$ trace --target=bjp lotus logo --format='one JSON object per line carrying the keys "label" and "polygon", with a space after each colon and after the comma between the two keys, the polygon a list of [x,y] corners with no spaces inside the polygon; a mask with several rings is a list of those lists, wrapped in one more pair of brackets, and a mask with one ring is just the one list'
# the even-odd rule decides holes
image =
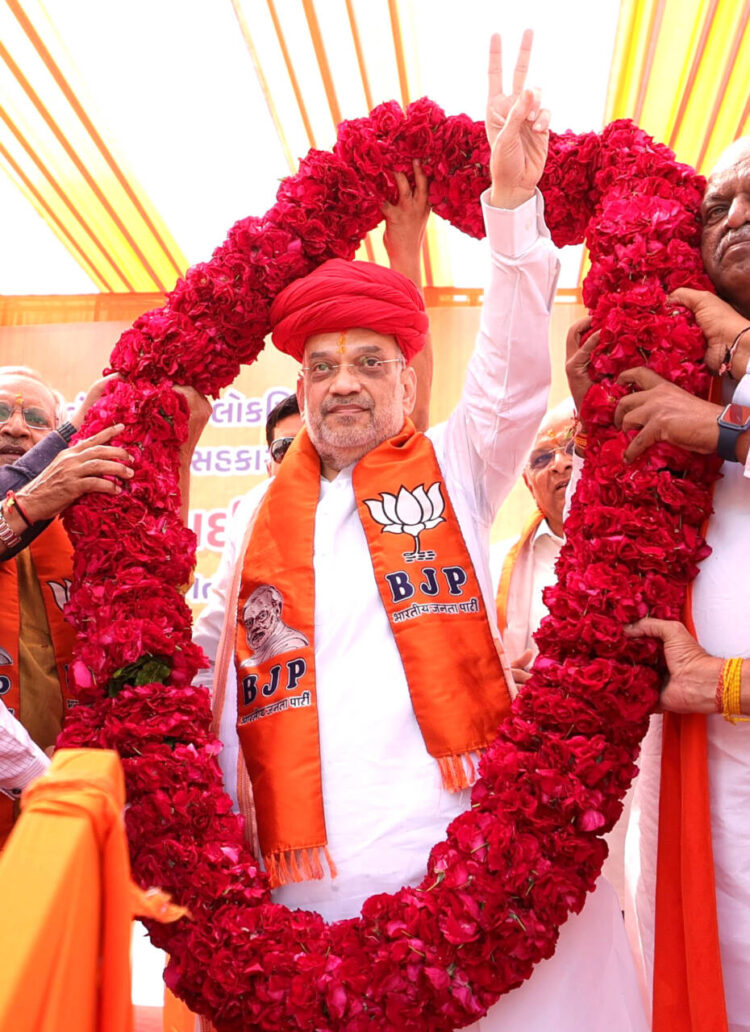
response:
{"label": "bjp lotus logo", "polygon": [[406,562],[433,560],[437,554],[431,550],[422,550],[420,544],[420,535],[444,521],[443,513],[445,505],[440,488],[440,483],[436,482],[427,490],[424,485],[419,485],[411,491],[402,486],[397,495],[382,492],[379,499],[364,500],[375,522],[381,525],[383,533],[409,534],[414,538],[414,551],[402,553]]}

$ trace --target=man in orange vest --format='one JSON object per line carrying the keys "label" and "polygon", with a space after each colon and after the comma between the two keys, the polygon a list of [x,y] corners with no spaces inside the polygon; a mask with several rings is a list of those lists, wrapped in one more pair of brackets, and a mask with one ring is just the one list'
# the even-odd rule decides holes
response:
{"label": "man in orange vest", "polygon": [[[194,633],[209,658],[225,780],[252,828],[278,903],[319,911],[328,921],[354,917],[367,897],[420,882],[430,850],[451,820],[469,805],[476,758],[493,739],[509,703],[510,670],[497,637],[487,549],[489,524],[519,474],[545,409],[550,375],[547,334],[558,269],[536,188],[545,160],[548,114],[524,81],[531,40],[525,36],[510,95],[502,94],[499,37],[491,45],[487,130],[491,151],[492,186],[481,198],[492,256],[479,336],[457,408],[446,423],[420,433],[410,418],[417,393],[411,359],[422,347],[428,324],[421,296],[408,278],[369,263],[331,261],[284,289],[270,310],[274,344],[303,363],[297,391],[305,422],[275,476],[240,502],[209,600]],[[556,956],[541,964],[526,984],[498,1002],[476,1028],[517,1032],[555,1027],[559,1032],[643,1032],[646,1026],[617,900],[605,884],[562,929]],[[286,621],[304,639],[255,658],[241,622],[246,602],[262,585],[273,585]]]}
{"label": "man in orange vest", "polygon": [[[638,431],[624,455],[629,462],[655,441],[666,441],[702,454],[718,453],[724,460],[706,536],[712,553],[701,562],[685,618],[693,633],[682,622],[645,619],[627,630],[631,635],[651,635],[662,639],[670,676],[661,693],[661,714],[655,716],[643,744],[626,847],[627,915],[648,998],[653,997],[654,1032],[678,1029],[682,1032],[750,1031],[750,817],[750,662],[750,637],[746,620],[750,607],[750,137],[744,137],[726,149],[709,178],[702,206],[702,251],[705,268],[720,295],[686,289],[675,290],[670,299],[691,309],[707,338],[706,364],[717,376],[720,399],[713,403],[694,397],[645,368],[629,369],[620,379],[636,389],[620,401],[615,416],[617,426]],[[585,322],[574,331],[568,364],[569,386],[578,406],[590,383],[586,371],[588,354],[598,341],[595,333],[580,347]]]}

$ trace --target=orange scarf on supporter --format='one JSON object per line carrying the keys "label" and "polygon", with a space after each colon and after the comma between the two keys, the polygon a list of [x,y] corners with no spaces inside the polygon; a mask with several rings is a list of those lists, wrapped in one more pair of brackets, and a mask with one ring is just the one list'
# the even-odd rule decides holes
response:
{"label": "orange scarf on supporter", "polygon": [[[60,689],[63,699],[63,711],[75,702],[69,697],[67,668],[71,661],[75,636],[75,630],[64,618],[62,609],[72,577],[72,547],[60,521],[55,519],[28,547],[35,573],[38,579],[55,659]],[[0,563],[0,585],[3,600],[0,613],[0,698],[14,715],[23,723],[27,704],[20,678],[19,642],[21,621],[21,608],[16,561],[12,558]],[[9,798],[0,795],[0,845],[13,825],[13,803]]]}
{"label": "orange scarf on supporter", "polygon": [[519,557],[535,534],[545,516],[536,508],[527,521],[519,538],[511,548],[505,558],[502,569],[496,596],[496,601],[498,628],[501,636],[504,636],[508,626],[508,613],[511,584]]}
{"label": "orange scarf on supporter", "polygon": [[[414,711],[428,752],[437,760],[445,787],[457,792],[475,779],[472,755],[487,749],[511,703],[500,659],[471,560],[448,496],[431,442],[407,420],[402,432],[368,453],[353,469],[353,484],[357,507],[370,550],[376,582],[403,664]],[[238,735],[253,788],[261,851],[273,885],[323,876],[322,857],[336,873],[328,853],[321,779],[314,640],[315,592],[313,561],[315,518],[320,491],[320,459],[304,429],[297,437],[258,510],[245,555],[238,601],[235,647],[238,682]]]}

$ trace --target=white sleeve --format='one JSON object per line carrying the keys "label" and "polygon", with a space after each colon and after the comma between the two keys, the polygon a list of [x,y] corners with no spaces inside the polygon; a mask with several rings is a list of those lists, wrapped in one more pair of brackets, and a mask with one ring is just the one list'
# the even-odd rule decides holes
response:
{"label": "white sleeve", "polygon": [[0,701],[0,790],[13,797],[17,796],[28,784],[45,772],[50,762],[48,757],[33,741],[24,727],[9,711],[4,703]]}
{"label": "white sleeve", "polygon": [[[750,372],[744,375],[739,381],[733,393],[732,402],[746,407],[750,406]],[[744,466],[744,476],[750,479],[750,450]]]}
{"label": "white sleeve", "polygon": [[477,518],[488,525],[521,472],[546,408],[551,375],[548,340],[550,315],[560,266],[543,219],[543,201],[538,191],[535,196],[514,210],[494,209],[487,201],[488,192],[481,198],[491,255],[490,280],[485,292],[479,333],[459,405],[446,423],[429,431],[444,471],[460,482],[473,484]]}

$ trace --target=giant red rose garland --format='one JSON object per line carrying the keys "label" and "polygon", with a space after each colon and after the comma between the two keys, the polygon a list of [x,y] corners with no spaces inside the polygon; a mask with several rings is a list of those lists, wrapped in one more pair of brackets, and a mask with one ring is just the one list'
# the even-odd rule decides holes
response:
{"label": "giant red rose garland", "polygon": [[211,1017],[220,1030],[452,1029],[473,1022],[554,950],[560,924],[582,907],[607,851],[599,835],[617,820],[660,679],[660,658],[652,640],[626,641],[621,626],[647,614],[675,619],[706,547],[700,533],[715,463],[662,444],[624,470],[625,436],[612,428],[613,405],[624,390],[612,382],[619,370],[646,363],[691,391],[705,391],[704,340],[685,312],[673,313],[665,303],[665,291],[681,285],[708,287],[697,250],[702,179],[628,121],[613,123],[601,134],[552,136],[542,188],[552,235],[560,245],[587,239],[593,263],[583,291],[602,340],[591,366],[597,382],[584,404],[590,455],[572,511],[534,673],[484,759],[470,810],[455,820],[432,851],[422,885],[367,900],[359,918],[328,925],[317,914],[275,906],[222,787],[207,695],[191,684],[202,657],[190,640],[190,614],[180,592],[194,564],[194,538],[179,522],[175,454],[186,433],[185,402],[170,389],[174,381],[214,394],[261,350],[272,299],[283,286],[334,255],[351,258],[365,233],[379,223],[382,200],[395,195],[391,169],[409,172],[416,157],[429,177],[433,210],[473,236],[484,233],[478,197],[486,186],[488,150],[482,125],[463,116],[448,117],[426,98],[403,112],[394,102],[380,106],[367,118],[342,124],[333,153],[312,151],[280,189],[277,203],[263,217],[240,220],[209,262],[190,269],[160,310],[142,315],[116,346],[111,363],[123,376],[88,419],[86,433],[117,420],[127,425],[121,440],[138,456],[135,477],[117,503],[95,494],[74,508],[66,521],[77,548],[70,614],[80,633],[74,672],[79,703],[70,715],[59,744],[116,748],[123,758],[130,800],[126,818],[135,875],[143,886],[159,885],[189,909],[192,919],[150,928],[153,941],[171,953],[167,982],[195,1010]]}

